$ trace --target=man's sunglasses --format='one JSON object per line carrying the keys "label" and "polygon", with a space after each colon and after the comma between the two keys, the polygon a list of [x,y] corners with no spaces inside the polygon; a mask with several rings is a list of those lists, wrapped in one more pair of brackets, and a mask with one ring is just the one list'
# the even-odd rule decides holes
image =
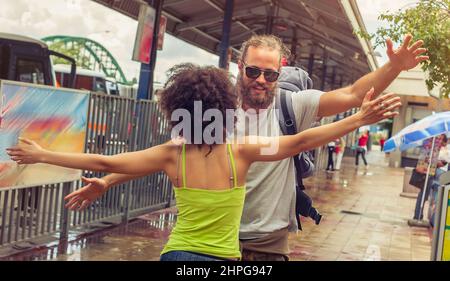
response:
{"label": "man's sunglasses", "polygon": [[248,66],[243,62],[244,67],[246,76],[251,79],[257,79],[263,72],[264,77],[267,82],[276,82],[280,74],[279,72],[272,70],[263,70],[257,67],[253,66]]}

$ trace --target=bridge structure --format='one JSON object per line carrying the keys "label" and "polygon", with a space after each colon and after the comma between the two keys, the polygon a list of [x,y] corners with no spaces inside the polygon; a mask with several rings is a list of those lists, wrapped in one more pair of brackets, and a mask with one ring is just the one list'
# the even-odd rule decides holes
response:
{"label": "bridge structure", "polygon": [[66,51],[63,53],[69,53],[77,62],[81,66],[88,69],[104,73],[107,77],[114,78],[116,82],[123,84],[130,85],[134,83],[128,81],[118,62],[110,52],[102,45],[94,40],[82,37],[69,36],[65,35],[53,35],[41,39],[48,44],[50,49],[56,48],[60,51]]}

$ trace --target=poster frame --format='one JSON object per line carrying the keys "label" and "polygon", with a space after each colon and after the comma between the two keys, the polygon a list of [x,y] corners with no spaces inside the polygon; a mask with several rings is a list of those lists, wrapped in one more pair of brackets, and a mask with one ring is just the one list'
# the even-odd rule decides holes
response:
{"label": "poster frame", "polygon": [[[86,149],[86,146],[88,131],[89,116],[90,100],[90,91],[60,87],[22,82],[10,80],[0,79],[0,95],[2,94],[3,88],[5,84],[17,86],[22,86],[35,88],[69,92],[73,94],[78,94],[87,96],[88,102],[88,106],[86,114],[85,138],[83,144],[83,153]],[[10,186],[0,187],[0,190],[4,191],[8,190],[19,189],[27,188],[37,186],[64,183],[76,181],[80,179],[82,175],[82,170],[74,169],[79,171],[79,176],[68,179],[63,181],[53,182],[37,182],[32,185],[24,185]]]}

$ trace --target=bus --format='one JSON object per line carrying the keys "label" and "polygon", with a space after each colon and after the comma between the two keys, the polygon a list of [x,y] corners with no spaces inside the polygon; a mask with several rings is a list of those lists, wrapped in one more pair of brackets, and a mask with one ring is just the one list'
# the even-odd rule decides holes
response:
{"label": "bus", "polygon": [[48,49],[47,44],[40,40],[20,35],[4,33],[0,33],[0,79],[45,85],[56,86],[56,81],[51,60],[51,56],[55,56],[63,59],[69,62],[67,76],[67,87],[72,89],[76,70],[76,63],[74,59],[60,53]]}
{"label": "bus", "polygon": [[[118,86],[114,79],[108,77],[103,73],[86,69],[81,68],[77,68],[76,72],[74,89],[87,90],[93,92],[101,92],[106,94],[115,95],[119,95]],[[70,72],[70,66],[63,64],[56,64],[54,68],[56,79],[59,85],[66,88],[69,82]]]}

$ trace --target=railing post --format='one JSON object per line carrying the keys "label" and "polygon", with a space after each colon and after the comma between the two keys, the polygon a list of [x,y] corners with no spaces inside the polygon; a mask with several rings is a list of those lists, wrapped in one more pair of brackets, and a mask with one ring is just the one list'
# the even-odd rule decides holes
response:
{"label": "railing post", "polygon": [[58,249],[58,253],[62,254],[66,253],[67,249],[67,245],[68,236],[70,221],[70,215],[69,211],[66,207],[65,209],[65,204],[64,197],[71,193],[73,185],[73,182],[65,182],[67,183],[63,183],[61,202],[61,207],[60,228],[60,235],[59,239],[60,241]]}
{"label": "railing post", "polygon": [[[140,101],[138,100],[134,100],[133,112],[132,129],[131,135],[130,146],[131,146],[129,151],[136,151],[137,147],[137,141],[139,129],[139,120],[141,108],[140,107]],[[135,180],[133,180],[129,182],[128,187],[125,191],[124,205],[124,209],[122,217],[122,223],[127,223],[129,219],[131,194],[131,191],[134,186],[135,182]]]}

